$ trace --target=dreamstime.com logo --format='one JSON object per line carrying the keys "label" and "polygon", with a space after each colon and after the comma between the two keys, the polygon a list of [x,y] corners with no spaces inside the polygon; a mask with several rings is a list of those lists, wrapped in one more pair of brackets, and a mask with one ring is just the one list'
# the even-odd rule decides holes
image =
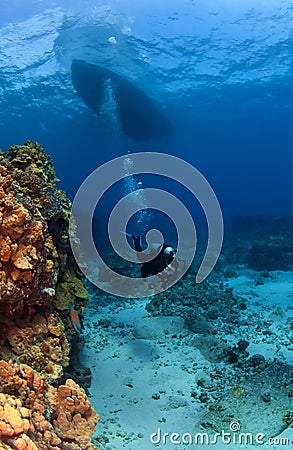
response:
{"label": "dreamstime.com logo", "polygon": [[[137,254],[129,244],[126,237],[123,233],[127,229],[127,224],[133,215],[141,210],[150,208],[166,214],[173,222],[176,228],[178,245],[175,260],[185,264],[177,264],[176,274],[171,277],[162,285],[158,276],[153,275],[147,279],[148,283],[144,282],[142,278],[134,278],[119,274],[109,267],[101,257],[95,245],[92,232],[92,222],[95,209],[103,194],[116,183],[126,177],[144,174],[149,174],[167,177],[179,183],[189,190],[200,204],[204,212],[208,226],[208,239],[207,248],[195,279],[197,283],[202,282],[209,274],[215,265],[221,250],[223,238],[223,220],[220,206],[214,191],[201,173],[191,165],[182,159],[166,154],[150,152],[128,154],[112,160],[99,167],[88,176],[80,187],[73,201],[70,222],[70,240],[73,253],[78,264],[83,273],[94,285],[111,294],[124,297],[135,298],[147,297],[161,292],[173,285],[186,273],[192,262],[196,252],[197,236],[195,225],[190,213],[182,202],[178,198],[162,189],[152,188],[143,188],[143,206],[137,203],[137,190],[126,194],[115,206],[111,212],[108,222],[108,234],[113,250],[125,260],[138,263]],[[151,229],[146,234],[147,249],[140,253],[139,263],[143,263],[151,260],[157,255],[152,252],[151,258],[149,249],[155,244],[163,244],[164,238],[159,230]],[[131,162],[131,170],[125,173],[125,159]]]}
{"label": "dreamstime.com logo", "polygon": [[246,432],[242,432],[240,422],[236,421],[230,423],[229,431],[224,431],[212,433],[210,434],[206,432],[200,432],[193,434],[189,433],[165,432],[159,428],[158,428],[156,432],[150,435],[150,440],[151,444],[158,445],[169,446],[170,444],[175,445],[180,445],[189,446],[189,445],[202,447],[203,445],[210,446],[216,446],[221,445],[233,446],[232,448],[238,447],[242,445],[274,445],[278,446],[280,445],[289,447],[293,444],[289,438],[281,437],[272,437],[268,438],[263,432],[256,433]]}

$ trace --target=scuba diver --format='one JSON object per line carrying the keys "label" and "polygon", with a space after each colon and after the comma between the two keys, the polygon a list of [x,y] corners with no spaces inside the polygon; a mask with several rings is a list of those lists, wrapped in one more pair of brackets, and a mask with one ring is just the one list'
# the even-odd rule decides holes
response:
{"label": "scuba diver", "polygon": [[[162,283],[162,288],[165,289],[172,278],[177,278],[177,271],[179,266],[178,261],[174,259],[176,252],[171,245],[163,244],[161,249],[159,253],[155,256],[158,249],[159,245],[155,246],[151,249],[150,256],[151,256],[153,250],[154,258],[146,262],[143,262],[141,266],[141,275],[145,283],[147,277],[153,275],[157,275]],[[137,254],[138,259],[140,260],[140,253],[143,251],[141,243],[141,237],[137,235],[130,235],[134,243],[134,248]]]}

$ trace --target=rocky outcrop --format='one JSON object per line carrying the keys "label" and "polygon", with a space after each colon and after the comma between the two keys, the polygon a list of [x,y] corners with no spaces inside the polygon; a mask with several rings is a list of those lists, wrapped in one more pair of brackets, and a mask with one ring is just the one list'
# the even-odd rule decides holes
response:
{"label": "rocky outcrop", "polygon": [[269,236],[261,240],[254,242],[250,249],[247,257],[247,261],[250,268],[257,270],[268,271],[281,270],[285,271],[292,270],[293,266],[293,234],[286,232],[275,235]]}
{"label": "rocky outcrop", "polygon": [[63,191],[57,188],[58,182],[51,159],[39,144],[29,141],[21,146],[13,146],[6,153],[0,152],[0,430],[0,449],[57,449],[74,450],[95,449],[90,439],[98,417],[91,407],[83,390],[72,380],[68,379],[70,374],[64,375],[66,368],[70,367],[70,356],[74,354],[73,342],[79,348],[78,338],[72,339],[75,333],[70,321],[68,301],[78,313],[86,306],[87,294],[70,248],[69,233],[70,202]]}

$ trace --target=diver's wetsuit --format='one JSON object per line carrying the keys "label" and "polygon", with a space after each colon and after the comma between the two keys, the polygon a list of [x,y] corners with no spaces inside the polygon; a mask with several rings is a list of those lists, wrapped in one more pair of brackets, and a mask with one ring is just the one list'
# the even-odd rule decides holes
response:
{"label": "diver's wetsuit", "polygon": [[[164,253],[165,249],[171,245],[163,244],[161,250],[158,255],[151,260],[142,264],[141,269],[141,275],[143,279],[150,275],[156,275],[164,271],[169,264],[173,261],[174,257],[174,253],[166,256]],[[141,245],[141,240],[139,236],[132,235],[134,243],[134,247],[137,253],[141,253],[143,251]]]}

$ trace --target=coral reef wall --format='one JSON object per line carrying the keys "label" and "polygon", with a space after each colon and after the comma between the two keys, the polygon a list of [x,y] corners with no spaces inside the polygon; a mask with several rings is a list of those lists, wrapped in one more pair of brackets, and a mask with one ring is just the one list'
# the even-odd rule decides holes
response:
{"label": "coral reef wall", "polygon": [[73,343],[79,340],[71,324],[68,302],[79,312],[86,306],[87,294],[70,248],[69,235],[70,202],[63,191],[57,188],[58,183],[52,161],[39,144],[29,141],[21,146],[13,146],[6,153],[0,152],[0,449],[54,449],[73,450],[96,449],[90,439],[98,418],[81,387],[63,374],[70,364]]}

